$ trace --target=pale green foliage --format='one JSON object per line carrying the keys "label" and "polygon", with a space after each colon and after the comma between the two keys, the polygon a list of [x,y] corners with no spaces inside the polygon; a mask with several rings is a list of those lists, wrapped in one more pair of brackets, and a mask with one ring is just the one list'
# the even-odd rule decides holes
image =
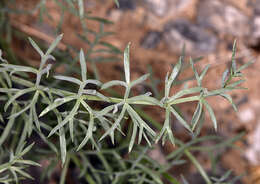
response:
{"label": "pale green foliage", "polygon": [[[42,137],[41,130],[41,126],[50,131],[48,137],[55,135],[59,135],[61,157],[62,163],[66,165],[66,160],[68,160],[67,149],[66,127],[69,127],[69,134],[73,143],[75,140],[75,123],[80,125],[84,130],[85,138],[76,141],[74,145],[80,150],[90,141],[93,147],[99,150],[101,146],[99,142],[109,135],[113,144],[115,143],[115,132],[118,130],[123,136],[122,124],[127,115],[131,118],[133,125],[130,141],[128,145],[129,152],[133,149],[138,131],[138,145],[144,138],[150,147],[154,142],[158,142],[162,137],[162,144],[164,144],[167,138],[175,145],[175,139],[171,127],[171,117],[172,115],[192,134],[196,137],[199,133],[204,120],[204,112],[203,105],[208,112],[213,123],[215,130],[217,130],[217,121],[212,108],[206,99],[211,96],[221,96],[228,100],[236,108],[231,97],[227,92],[241,87],[237,87],[243,80],[232,82],[233,77],[241,77],[241,68],[237,70],[233,63],[229,73],[225,72],[222,83],[222,88],[210,91],[202,85],[202,81],[209,67],[207,66],[199,75],[191,58],[190,61],[197,82],[197,86],[181,90],[170,97],[170,92],[173,84],[180,72],[183,62],[184,56],[180,57],[179,61],[174,67],[171,73],[165,77],[165,95],[160,101],[151,96],[151,92],[130,97],[130,93],[133,87],[143,82],[149,77],[148,73],[131,82],[130,65],[129,43],[124,52],[124,59],[125,81],[114,80],[103,84],[99,81],[95,79],[88,79],[87,72],[87,66],[83,50],[80,50],[79,57],[79,61],[81,68],[81,75],[80,79],[72,77],[59,75],[53,77],[64,82],[73,83],[78,86],[77,92],[72,92],[42,85],[41,80],[44,75],[48,77],[49,72],[51,68],[52,64],[45,64],[48,58],[54,58],[51,53],[60,41],[63,35],[59,35],[53,42],[47,51],[44,53],[31,38],[29,41],[41,57],[41,61],[39,69],[28,67],[8,64],[5,60],[0,59],[6,63],[1,64],[1,81],[3,88],[0,88],[0,92],[5,93],[7,98],[4,108],[6,112],[10,107],[11,109],[8,124],[0,138],[0,144],[3,143],[11,129],[15,120],[20,116],[26,120],[25,135],[30,136],[34,128]],[[158,136],[147,122],[143,120],[133,105],[149,105],[158,106],[165,111],[165,120]],[[118,85],[125,87],[124,98],[116,98],[107,96],[96,90],[85,88],[89,83],[98,86],[103,90]],[[197,101],[197,107],[190,123],[185,120],[181,114],[176,108],[176,104],[187,103],[185,102]],[[45,116],[53,111],[56,116],[57,120],[56,126],[47,128],[45,124],[39,120],[40,117]],[[210,180],[205,173],[203,169],[188,150],[183,150],[184,152],[198,168],[205,180],[210,184]],[[88,101],[108,101],[110,105],[100,110],[94,110],[88,103]],[[162,183],[157,175],[144,166],[138,165],[142,170],[148,173],[155,183]],[[32,98],[27,102],[21,105],[17,102],[17,98],[29,94]],[[74,105],[64,113],[59,112],[57,108],[73,102]],[[25,76],[30,73],[35,74],[36,78],[34,83],[27,81],[21,76]],[[48,105],[39,115],[36,110],[36,105],[43,102]],[[100,128],[104,129],[103,135],[97,139],[95,131],[101,131]],[[15,83],[25,87],[23,89],[12,88],[14,82]],[[30,177],[18,169],[12,171],[17,171],[25,177]],[[234,63],[234,53],[231,61]],[[21,140],[19,147],[24,144]],[[18,77],[12,74],[17,73]],[[233,52],[235,53],[235,43]],[[246,64],[242,69],[249,65]],[[9,83],[6,86],[5,82]]]}
{"label": "pale green foliage", "polygon": [[[0,182],[0,183],[4,183],[6,184],[15,182],[18,183],[21,178],[26,178],[33,179],[30,175],[24,171],[27,165],[37,166],[41,166],[39,164],[33,161],[29,160],[24,160],[22,157],[28,152],[29,152],[33,145],[33,144],[30,145],[25,148],[24,149],[25,144],[25,143],[18,147],[15,153],[12,150],[10,153],[9,157],[9,161],[0,165],[0,176],[2,175],[4,177],[0,177]],[[11,174],[14,177],[10,177]]]}
{"label": "pale green foliage", "polygon": [[[65,183],[66,174],[70,163],[73,162],[80,170],[80,177],[89,183],[103,184],[104,183],[123,184],[127,182],[161,184],[165,182],[162,178],[174,184],[182,184],[169,173],[170,168],[186,163],[186,159],[194,165],[208,184],[232,183],[235,179],[228,182],[230,171],[220,178],[209,177],[191,151],[202,151],[209,153],[220,148],[227,147],[244,135],[242,134],[226,141],[216,136],[210,136],[198,137],[203,126],[206,112],[208,113],[213,123],[215,130],[217,130],[217,119],[211,106],[206,100],[212,96],[220,96],[229,101],[235,110],[237,109],[229,92],[236,89],[245,89],[238,86],[245,81],[241,72],[253,62],[249,62],[238,68],[235,61],[236,42],[234,43],[231,66],[223,73],[220,88],[210,91],[203,85],[203,79],[211,66],[207,65],[199,74],[195,66],[197,59],[190,58],[190,62],[185,62],[184,52],[170,73],[166,74],[164,96],[159,99],[160,95],[156,88],[154,76],[146,74],[135,80],[131,81],[130,58],[130,43],[125,47],[123,60],[124,68],[124,80],[113,80],[103,84],[99,79],[99,73],[95,63],[100,62],[114,61],[116,57],[103,57],[95,56],[99,53],[106,53],[121,54],[121,50],[101,39],[113,33],[104,32],[104,24],[110,24],[108,20],[92,16],[83,9],[85,0],[68,0],[62,1],[53,0],[62,10],[61,18],[57,29],[59,33],[63,23],[64,11],[68,11],[79,18],[84,33],[76,35],[90,47],[85,52],[81,49],[77,58],[65,64],[56,57],[55,49],[64,35],[59,35],[45,52],[43,47],[29,38],[29,42],[41,58],[39,68],[17,65],[17,62],[8,63],[9,59],[4,58],[0,49],[0,102],[3,102],[0,113],[0,127],[1,131],[0,140],[0,163],[0,183],[11,183],[31,177],[26,171],[28,165],[40,166],[32,160],[38,160],[37,156],[44,158],[48,157],[50,164],[42,173],[42,178],[50,177],[59,163],[58,157],[60,157],[63,168],[61,175],[60,184]],[[162,140],[163,145],[168,138],[178,148],[165,158],[167,163],[162,165],[147,156],[147,152],[152,149],[154,144]],[[178,91],[174,94],[171,93],[173,86],[182,82],[178,77],[184,69],[191,66],[198,85]],[[142,111],[139,106],[159,106],[165,113],[165,120],[163,126]],[[173,116],[177,119],[192,137],[191,141],[184,143],[174,136],[174,131],[171,126]],[[47,146],[47,148],[35,148],[37,154],[31,155],[29,160],[24,159],[25,153],[29,154],[33,144],[25,148],[26,140],[32,137],[32,133],[36,133]],[[197,105],[190,122],[183,117],[177,105],[196,101]],[[154,95],[150,92],[133,96],[131,92],[135,86],[147,81],[149,78]],[[106,96],[104,92],[111,90],[113,86],[120,86],[125,88],[125,92],[120,97]],[[31,12],[39,10],[41,20],[43,15],[48,15],[45,0],[41,0]],[[86,25],[86,19],[98,21],[101,25],[96,33]],[[59,64],[64,64],[67,70],[63,75],[52,75]],[[203,141],[217,141],[215,145],[206,148],[199,146]],[[97,108],[92,102],[106,102],[106,106],[102,108]],[[109,136],[111,143],[118,146],[114,148],[107,146],[109,140],[103,140]],[[94,74],[93,78],[87,69],[87,65],[91,67]],[[47,60],[55,60],[55,56],[57,59],[56,63],[48,64]],[[94,157],[98,162],[97,167],[90,159]],[[126,148],[129,153],[126,159],[123,153]],[[78,74],[79,78],[70,76],[72,72]],[[80,71],[75,65],[79,59]],[[125,127],[128,126],[127,121],[131,121],[125,134]],[[87,88],[90,83],[95,89]],[[182,176],[183,183],[189,183]],[[22,13],[20,11],[11,10],[10,12]],[[96,49],[97,45],[102,46],[102,49]],[[87,39],[90,34],[94,39]],[[119,8],[118,0],[114,1]],[[58,147],[55,140],[59,141]],[[1,30],[5,27],[1,24]],[[88,143],[93,147],[92,151]],[[6,147],[10,150],[1,149]],[[146,142],[148,146],[143,146]],[[16,150],[14,154],[11,150]],[[9,161],[5,160],[9,156]]]}

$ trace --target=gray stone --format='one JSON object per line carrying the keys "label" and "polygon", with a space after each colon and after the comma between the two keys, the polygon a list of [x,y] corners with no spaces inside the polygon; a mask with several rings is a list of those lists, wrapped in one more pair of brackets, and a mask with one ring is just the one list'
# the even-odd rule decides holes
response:
{"label": "gray stone", "polygon": [[251,23],[250,28],[250,33],[249,33],[247,41],[248,45],[252,47],[257,48],[260,46],[260,0],[255,0],[257,1],[252,2],[252,7],[254,7],[254,13],[253,17],[250,22]]}
{"label": "gray stone", "polygon": [[255,0],[255,2],[253,3],[254,11],[255,16],[256,15],[260,15],[260,0]]}
{"label": "gray stone", "polygon": [[148,49],[152,49],[156,47],[157,47],[157,46],[160,42],[162,38],[162,33],[157,31],[150,31],[150,33],[149,31],[141,41],[141,46],[144,48]]}
{"label": "gray stone", "polygon": [[213,34],[208,32],[204,29],[193,23],[185,19],[178,19],[178,20],[171,22],[169,22],[165,25],[164,30],[164,39],[169,47],[170,47],[172,51],[179,53],[181,53],[182,48],[185,42],[186,50],[187,54],[197,55],[214,52],[216,48],[217,42],[217,37]]}
{"label": "gray stone", "polygon": [[252,20],[251,24],[251,28],[248,41],[247,41],[250,46],[253,47],[259,47],[260,43],[260,16],[255,16]]}
{"label": "gray stone", "polygon": [[118,0],[120,7],[119,5],[119,9],[124,10],[134,10],[136,7],[136,0]]}
{"label": "gray stone", "polygon": [[169,15],[176,15],[185,9],[186,9],[192,5],[194,0],[141,0],[142,3],[143,1],[144,6],[147,7],[148,11],[150,11],[157,16],[162,17]]}
{"label": "gray stone", "polygon": [[[168,13],[169,7],[169,0],[144,0],[144,2],[148,9],[158,16],[163,16]],[[176,0],[172,0],[174,1]]]}
{"label": "gray stone", "polygon": [[199,24],[206,28],[212,29],[218,33],[221,34],[230,34],[236,36],[244,36],[248,34],[249,30],[249,18],[241,11],[229,4],[219,0],[202,0],[199,5],[198,10],[197,20]]}

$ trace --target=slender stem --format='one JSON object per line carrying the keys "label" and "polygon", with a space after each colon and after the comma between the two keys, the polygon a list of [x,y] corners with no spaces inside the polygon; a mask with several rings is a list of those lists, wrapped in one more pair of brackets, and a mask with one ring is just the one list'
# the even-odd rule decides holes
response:
{"label": "slender stem", "polygon": [[204,179],[207,184],[212,184],[212,183],[209,178],[206,172],[194,156],[186,149],[184,152],[185,154],[195,166],[197,168],[201,175]]}
{"label": "slender stem", "polygon": [[67,173],[69,164],[70,162],[70,156],[71,155],[67,154],[63,169],[62,168],[61,178],[59,184],[65,184],[66,178]]}

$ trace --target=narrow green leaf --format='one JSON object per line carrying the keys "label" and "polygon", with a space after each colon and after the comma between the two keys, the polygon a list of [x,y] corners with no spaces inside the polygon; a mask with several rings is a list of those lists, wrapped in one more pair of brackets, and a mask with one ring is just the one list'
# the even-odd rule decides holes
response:
{"label": "narrow green leaf", "polygon": [[209,63],[203,70],[199,78],[200,82],[201,84],[202,82],[202,81],[210,66]]}
{"label": "narrow green leaf", "polygon": [[12,82],[10,78],[10,77],[7,72],[4,71],[3,74],[3,76],[7,83],[10,88],[12,87]]}
{"label": "narrow green leaf", "polygon": [[[1,133],[0,140],[0,148],[2,145],[6,139],[10,134],[10,133],[15,121],[15,118],[12,118],[8,120],[7,124],[4,129],[5,130]],[[16,105],[12,107],[11,114],[15,113],[17,109],[17,106]]]}
{"label": "narrow green leaf", "polygon": [[12,174],[16,183],[16,184],[20,184],[18,182],[18,177],[16,173],[13,169],[14,168],[10,168],[10,171]]}
{"label": "narrow green leaf", "polygon": [[2,57],[3,52],[2,51],[0,48],[0,61],[5,62],[3,63],[8,63],[7,60]]}
{"label": "narrow green leaf", "polygon": [[144,75],[139,78],[135,80],[130,83],[130,87],[132,87],[141,83],[145,81],[146,79],[147,81],[147,79],[150,75],[151,74],[146,74]]}
{"label": "narrow green leaf", "polygon": [[109,88],[113,86],[119,85],[120,86],[127,87],[127,84],[125,82],[117,80],[113,80],[111,81],[110,81],[102,85],[101,90],[103,90]]}
{"label": "narrow green leaf", "polygon": [[200,78],[196,69],[194,65],[194,63],[191,57],[190,59],[190,63],[195,76],[195,77],[197,81],[198,86],[201,86]]}
{"label": "narrow green leaf", "polygon": [[217,131],[217,121],[213,110],[210,106],[206,100],[204,100],[202,101],[206,108],[209,113],[211,119],[213,123],[215,131]]}
{"label": "narrow green leaf", "polygon": [[142,120],[142,119],[138,114],[130,105],[126,104],[124,105],[127,107],[127,111],[131,117],[131,118],[135,118],[138,122],[139,124],[143,124],[142,125],[152,136],[156,136],[156,134],[153,130],[153,129],[150,128],[144,120]]}
{"label": "narrow green leaf", "polygon": [[45,56],[51,55],[50,54],[55,48],[59,43],[61,40],[63,36],[63,34],[60,34],[52,43],[45,54]]}
{"label": "narrow green leaf", "polygon": [[4,122],[4,120],[2,114],[0,112],[0,122]]}
{"label": "narrow green leaf", "polygon": [[175,143],[172,131],[170,126],[168,127],[167,128],[167,134],[169,139],[174,146],[175,144]]}
{"label": "narrow green leaf", "polygon": [[149,104],[151,103],[155,105],[161,106],[162,104],[155,98],[148,96],[149,95],[149,91],[147,95],[146,94],[142,95],[135,96],[127,99],[128,103],[135,104],[142,104],[149,103]]}
{"label": "narrow green leaf", "polygon": [[170,76],[168,82],[169,87],[171,87],[172,84],[174,80],[175,80],[179,73],[182,65],[182,58],[181,56],[178,62],[174,67]]}
{"label": "narrow green leaf", "polygon": [[99,86],[103,85],[102,84],[99,80],[91,79],[89,79],[85,81],[85,85],[88,84],[93,84]]}
{"label": "narrow green leaf", "polygon": [[174,101],[174,100],[183,96],[188,95],[195,93],[197,93],[202,92],[200,91],[204,88],[200,87],[196,87],[192,88],[186,89],[180,91],[173,96],[169,98],[169,103],[173,103],[171,102]]}
{"label": "narrow green leaf", "polygon": [[178,75],[181,69],[182,63],[182,58],[181,56],[178,62],[174,67],[171,73],[169,79],[168,77],[168,73],[167,73],[165,81],[165,98],[168,98],[169,96],[170,90],[172,85],[174,81]]}
{"label": "narrow green leaf", "polygon": [[239,80],[235,82],[231,84],[230,84],[227,86],[225,87],[230,88],[234,88],[240,84],[246,81],[244,80]]}
{"label": "narrow green leaf", "polygon": [[237,108],[233,101],[232,97],[228,94],[223,94],[225,93],[219,95],[221,96],[228,100],[231,104],[234,110],[237,111]]}
{"label": "narrow green leaf", "polygon": [[170,108],[169,106],[170,110],[173,114],[185,128],[191,132],[192,132],[192,131],[189,125],[188,124],[181,116],[174,108],[170,106]]}
{"label": "narrow green leaf", "polygon": [[192,127],[192,131],[194,131],[194,129],[195,129],[198,122],[201,116],[203,106],[202,108],[202,104],[200,100],[197,105],[196,109],[193,115],[191,122]]}
{"label": "narrow green leaf", "polygon": [[120,5],[118,1],[119,0],[114,0],[114,1],[119,9]]}
{"label": "narrow green leaf", "polygon": [[166,172],[165,172],[162,174],[164,178],[165,178],[170,182],[172,183],[170,184],[182,184],[180,183],[172,176],[168,173]]}
{"label": "narrow green leaf", "polygon": [[14,71],[12,72],[18,72],[16,71],[23,72],[28,72],[37,74],[38,70],[34,68],[30,67],[17,65],[7,64],[0,64],[2,66],[8,69],[9,71],[10,69]]}
{"label": "narrow green leaf", "polygon": [[32,107],[32,112],[34,121],[37,128],[41,133],[40,124],[37,113],[36,112],[36,108],[34,104]]}
{"label": "narrow green leaf", "polygon": [[62,98],[57,98],[53,103],[48,106],[40,113],[39,117],[41,117],[50,111],[53,110],[59,106],[70,101],[77,99],[77,96],[70,96]]}
{"label": "narrow green leaf", "polygon": [[69,126],[70,136],[72,140],[73,143],[74,141],[74,122],[72,118],[69,122]]}
{"label": "narrow green leaf", "polygon": [[227,88],[223,88],[211,91],[204,93],[205,97],[214,96],[216,96],[230,91],[234,89],[233,88],[229,88],[225,87]]}
{"label": "narrow green leaf", "polygon": [[140,123],[139,129],[138,142],[138,144],[140,144],[142,139],[142,135],[145,134],[143,130],[144,128],[145,127],[141,124]]}
{"label": "narrow green leaf", "polygon": [[116,54],[121,54],[122,52],[115,46],[109,43],[104,41],[100,41],[99,44],[101,44],[101,45],[106,47],[110,49],[110,51]]}
{"label": "narrow green leaf", "polygon": [[[122,109],[119,116],[118,117],[115,122],[110,129],[103,134],[99,140],[100,141],[106,137],[107,135],[111,135],[111,132],[114,132],[117,127],[119,126],[121,121],[124,117],[124,115],[126,111],[126,104],[125,104]],[[114,142],[113,139],[112,142]]]}
{"label": "narrow green leaf", "polygon": [[73,108],[67,117],[60,123],[54,127],[51,131],[48,136],[49,137],[54,134],[57,130],[64,126],[68,121],[74,117],[77,112],[78,109],[80,105],[80,100],[77,100],[77,101]]}
{"label": "narrow green leaf", "polygon": [[[109,130],[109,124],[106,122],[110,122],[112,125],[112,122],[111,122],[107,119],[103,117],[97,117],[97,118],[101,123],[101,125],[105,131]],[[114,132],[111,132],[110,137],[112,138],[110,139],[114,141]],[[111,143],[114,145],[114,142]],[[117,129],[121,131],[119,128]],[[122,132],[121,133],[124,135]]]}
{"label": "narrow green leaf", "polygon": [[240,72],[255,62],[253,59],[252,61],[250,61],[246,63],[239,68],[238,69],[236,72]]}
{"label": "narrow green leaf", "polygon": [[83,94],[91,95],[96,96],[105,101],[109,102],[110,101],[109,98],[100,93],[95,90],[89,89],[85,90],[83,90]]}
{"label": "narrow green leaf", "polygon": [[236,45],[237,41],[235,40],[233,44],[232,53],[232,68],[233,72],[236,72],[236,63],[235,59],[236,51],[236,47],[237,43]]}
{"label": "narrow green leaf", "polygon": [[17,160],[16,163],[19,163],[29,165],[41,167],[42,166],[38,163],[31,160]]}
{"label": "narrow green leaf", "polygon": [[25,148],[22,152],[18,153],[17,157],[18,156],[19,157],[23,156],[31,150],[31,149],[34,145],[34,143],[31,144]]}
{"label": "narrow green leaf", "polygon": [[128,43],[128,44],[124,51],[124,63],[125,79],[127,84],[130,84],[130,61],[129,57],[130,43]]}
{"label": "narrow green leaf", "polygon": [[32,40],[33,39],[29,37],[29,40],[31,44],[41,57],[45,56],[44,55],[44,54],[37,44]]}
{"label": "narrow green leaf", "polygon": [[229,69],[227,69],[223,72],[222,77],[222,84],[221,82],[222,86],[221,84],[222,88],[226,85],[225,84],[229,71]]}
{"label": "narrow green leaf", "polygon": [[55,79],[62,80],[74,83],[80,85],[81,85],[82,82],[80,80],[73,77],[70,77],[58,75],[59,76],[54,76]]}
{"label": "narrow green leaf", "polygon": [[84,18],[84,5],[83,0],[78,0],[79,14],[79,15],[81,19]]}
{"label": "narrow green leaf", "polygon": [[31,92],[35,90],[35,87],[31,87],[33,88],[28,88],[21,90],[20,90],[13,96],[8,100],[4,107],[5,112],[11,103],[12,103],[18,98],[22,96],[27,93]]}
{"label": "narrow green leaf", "polygon": [[139,164],[138,162],[137,167],[140,167],[138,168],[142,169],[143,172],[148,174],[155,182],[159,184],[163,184],[163,182],[161,180],[159,175],[156,171],[152,170],[144,165],[143,164]]}
{"label": "narrow green leaf", "polygon": [[80,60],[81,70],[81,74],[82,80],[83,82],[87,80],[87,69],[84,53],[82,49],[80,51]]}
{"label": "narrow green leaf", "polygon": [[62,165],[64,166],[66,159],[67,150],[66,147],[66,141],[65,132],[63,127],[62,126],[59,130],[59,135],[60,147],[61,155]]}
{"label": "narrow green leaf", "polygon": [[29,109],[31,108],[31,104],[29,104],[29,105],[25,107],[20,111],[16,113],[15,113],[8,117],[8,119],[15,118],[19,116],[25,112]]}
{"label": "narrow green leaf", "polygon": [[20,174],[26,178],[33,179],[31,180],[35,179],[27,173],[25,172],[21,169],[20,168],[11,166],[10,169],[11,169],[16,172]]}
{"label": "narrow green leaf", "polygon": [[135,123],[134,122],[132,136],[131,135],[131,140],[130,140],[128,152],[130,153],[132,149],[135,142],[137,131],[137,127],[139,126]]}

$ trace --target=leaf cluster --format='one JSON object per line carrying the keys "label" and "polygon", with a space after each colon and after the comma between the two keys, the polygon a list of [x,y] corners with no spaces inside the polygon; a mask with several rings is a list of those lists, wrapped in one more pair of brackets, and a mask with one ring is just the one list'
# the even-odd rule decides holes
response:
{"label": "leaf cluster", "polygon": [[[51,54],[54,49],[61,40],[63,35],[59,35],[50,46],[45,53],[39,47],[31,38],[28,39],[41,58],[41,62],[38,69],[30,67],[10,64],[1,57],[0,80],[1,85],[0,92],[4,94],[3,99],[5,102],[4,111],[10,113],[7,124],[0,138],[0,143],[3,144],[7,137],[14,123],[20,116],[25,123],[25,126],[18,147],[24,144],[25,139],[31,135],[34,129],[45,141],[53,135],[58,135],[60,144],[60,152],[62,163],[66,168],[66,161],[68,158],[67,148],[68,142],[73,143],[74,147],[70,152],[76,147],[76,151],[82,150],[89,140],[93,147],[98,150],[102,150],[100,141],[109,135],[113,145],[115,142],[115,132],[117,131],[123,135],[122,124],[130,116],[132,123],[132,131],[130,141],[128,144],[128,150],[130,153],[134,145],[138,132],[138,144],[140,144],[143,137],[150,146],[162,139],[163,145],[167,138],[175,145],[175,140],[170,121],[172,115],[184,126],[193,137],[197,137],[199,134],[204,121],[204,111],[207,110],[213,123],[215,130],[217,130],[217,121],[213,111],[206,99],[212,96],[221,96],[228,100],[233,106],[236,111],[236,108],[231,97],[227,92],[241,88],[237,86],[243,82],[243,80],[233,81],[233,77],[241,77],[241,68],[236,70],[233,63],[227,80],[223,77],[224,84],[218,89],[209,91],[202,85],[202,81],[209,68],[207,65],[200,75],[194,66],[193,60],[190,61],[197,83],[197,87],[187,88],[182,90],[170,96],[170,93],[173,83],[180,73],[184,56],[181,56],[178,62],[173,68],[172,72],[166,75],[165,84],[165,93],[163,98],[159,100],[151,96],[151,92],[135,96],[131,96],[131,89],[135,86],[147,80],[149,73],[131,82],[130,67],[130,58],[129,56],[130,44],[128,44],[124,52],[124,61],[125,81],[114,80],[103,84],[103,83],[95,79],[88,79],[87,70],[87,65],[84,53],[82,49],[79,54],[79,58],[81,69],[81,79],[72,77],[59,75],[53,76],[54,79],[65,81],[71,84],[73,83],[78,86],[77,92],[54,88],[42,84],[42,77],[48,77],[52,65],[45,62],[50,58],[55,59]],[[141,116],[135,109],[135,105],[148,105],[157,106],[165,111],[165,122],[158,135],[154,130]],[[100,88],[101,91],[116,85],[122,86],[126,89],[123,98],[118,98],[106,96],[97,90],[87,88],[87,84],[92,84]],[[190,123],[187,122],[175,105],[193,101],[197,101],[197,107]],[[42,122],[41,118],[52,112],[56,117],[56,125],[52,128],[50,124]],[[87,102],[92,101],[102,101],[111,104],[100,110],[95,109]],[[187,150],[183,150],[186,155],[201,169],[194,157]],[[71,108],[61,113],[58,108],[70,103]],[[23,102],[17,99],[26,95],[29,99]],[[42,133],[42,128],[50,132],[47,137]],[[43,110],[39,113],[37,111],[37,106],[45,106]],[[49,141],[49,145],[53,151],[57,152],[56,148]],[[232,62],[234,62],[235,42],[234,44]],[[69,132],[70,140],[66,137],[66,132]],[[155,181],[159,180],[152,174],[151,176]],[[34,76],[32,80],[28,80],[29,75]],[[6,117],[0,116],[2,121],[5,121]],[[248,64],[241,67],[245,68]],[[142,168],[143,172],[147,169]],[[81,131],[77,130],[79,126]],[[19,84],[19,88],[15,87]]]}

